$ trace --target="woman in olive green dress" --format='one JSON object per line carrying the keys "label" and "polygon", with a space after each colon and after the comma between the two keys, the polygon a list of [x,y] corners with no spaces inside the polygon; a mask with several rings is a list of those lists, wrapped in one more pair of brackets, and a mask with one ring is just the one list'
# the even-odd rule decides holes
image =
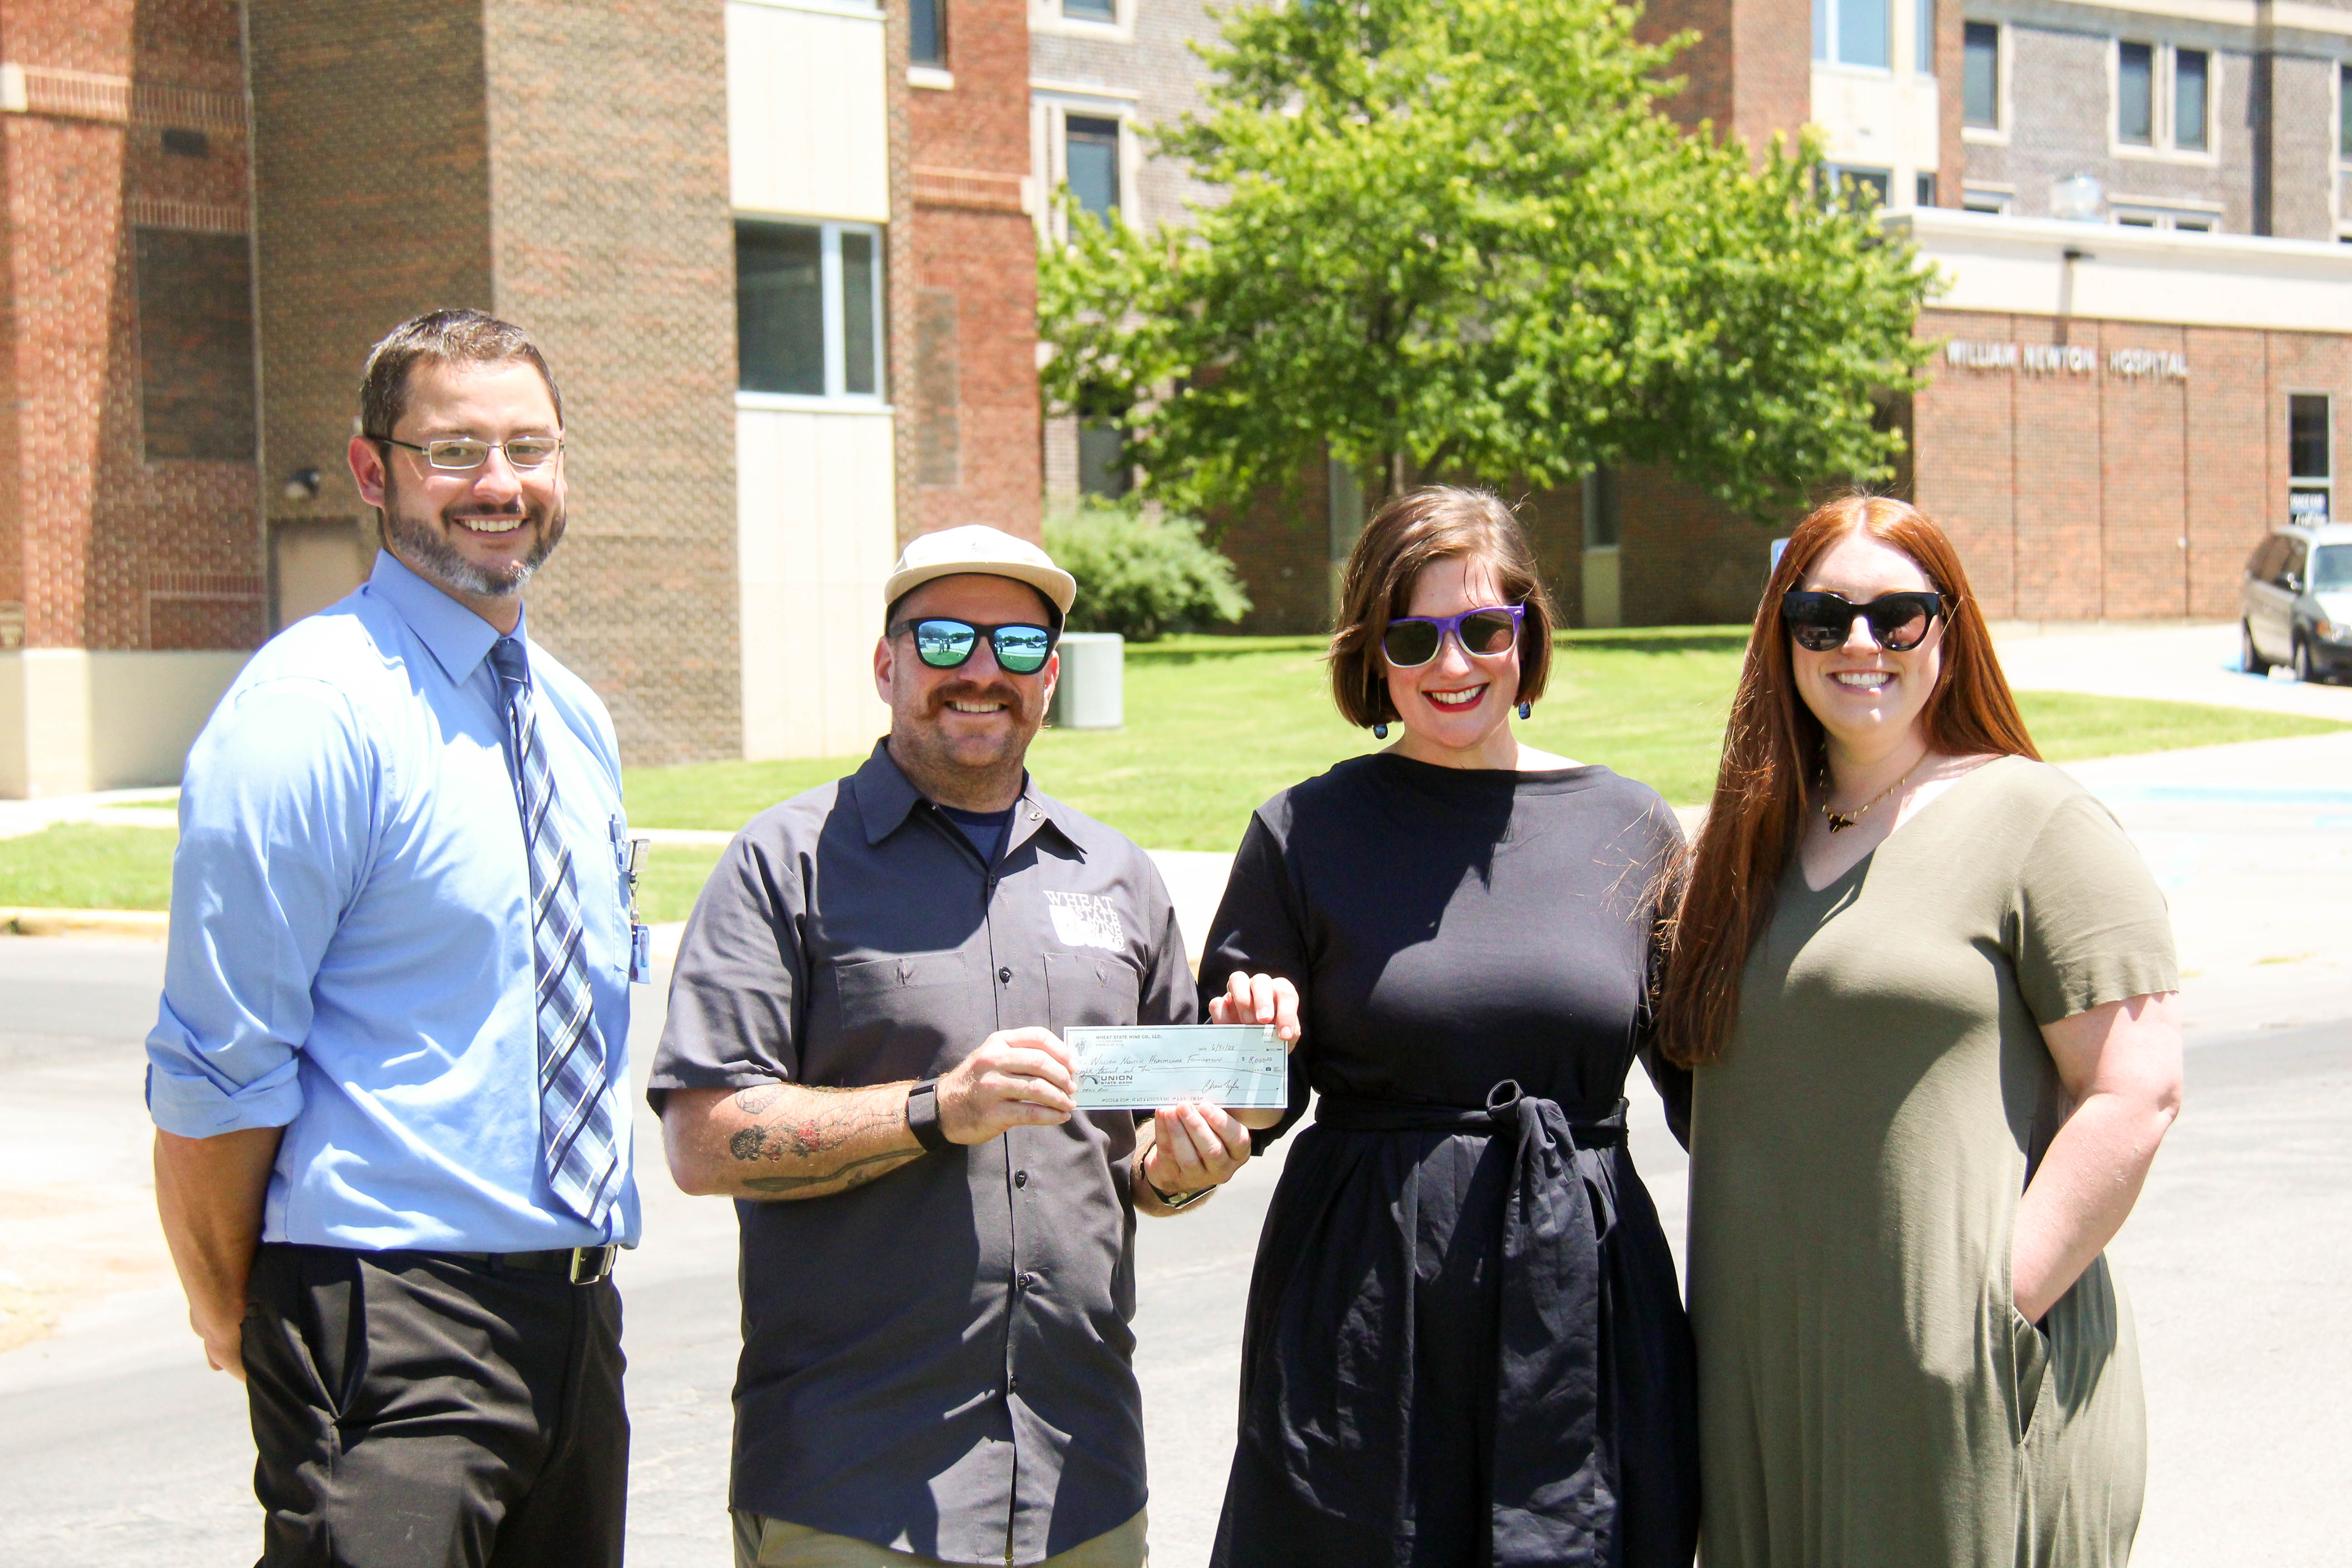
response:
{"label": "woman in olive green dress", "polygon": [[2132,1316],[2102,1252],[2126,1217],[2180,1098],[2175,956],[2164,899],[2113,816],[2063,773],[2038,761],[1955,552],[1937,525],[1901,501],[1857,496],[1819,509],[1792,533],[1756,619],[1711,810],[1690,861],[1659,1006],[1666,1050],[1697,1068],[1691,1145],[1689,1292],[1700,1370],[1702,1559],[1708,1568],[1931,1568],[1935,1565],[2122,1565],[2137,1527],[2145,1470],[2145,1421]]}

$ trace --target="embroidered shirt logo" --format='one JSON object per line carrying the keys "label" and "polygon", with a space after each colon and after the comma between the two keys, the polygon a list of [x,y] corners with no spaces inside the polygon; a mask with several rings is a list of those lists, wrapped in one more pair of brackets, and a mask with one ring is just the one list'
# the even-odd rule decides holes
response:
{"label": "embroidered shirt logo", "polygon": [[1055,891],[1044,892],[1057,938],[1070,947],[1097,947],[1117,952],[1125,951],[1127,942],[1116,908],[1109,897]]}

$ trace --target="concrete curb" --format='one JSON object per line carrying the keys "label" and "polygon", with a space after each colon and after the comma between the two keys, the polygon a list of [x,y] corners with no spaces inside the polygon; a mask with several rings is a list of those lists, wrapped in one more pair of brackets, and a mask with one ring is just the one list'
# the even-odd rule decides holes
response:
{"label": "concrete curb", "polygon": [[0,907],[0,934],[28,936],[91,935],[132,937],[161,942],[167,935],[169,916],[165,911],[51,909]]}

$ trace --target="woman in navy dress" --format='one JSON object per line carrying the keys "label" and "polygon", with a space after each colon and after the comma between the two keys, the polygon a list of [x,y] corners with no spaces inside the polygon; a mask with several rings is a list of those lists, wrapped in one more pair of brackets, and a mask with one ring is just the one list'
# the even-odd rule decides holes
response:
{"label": "woman in navy dress", "polygon": [[1261,1239],[1245,1326],[1239,1438],[1213,1560],[1218,1568],[1587,1563],[1656,1568],[1690,1563],[1698,1521],[1693,1354],[1669,1247],[1624,1143],[1622,1084],[1640,1058],[1684,1135],[1689,1080],[1651,1048],[1648,1004],[1662,874],[1682,842],[1675,817],[1646,785],[1519,743],[1509,721],[1543,693],[1554,616],[1509,509],[1484,492],[1433,488],[1396,498],[1372,519],[1349,563],[1330,671],[1341,711],[1397,742],[1286,790],[1256,811],[1237,857],[1200,973],[1214,1017],[1268,1017],[1267,975],[1294,984],[1300,1024],[1288,1111],[1256,1113],[1260,1148],[1294,1129],[1316,1090],[1317,1114],[1291,1148]]}

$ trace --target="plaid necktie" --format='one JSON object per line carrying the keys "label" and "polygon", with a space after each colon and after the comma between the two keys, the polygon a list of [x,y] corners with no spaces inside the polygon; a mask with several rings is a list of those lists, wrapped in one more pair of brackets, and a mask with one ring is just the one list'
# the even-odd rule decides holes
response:
{"label": "plaid necktie", "polygon": [[593,1225],[602,1227],[619,1191],[619,1159],[604,1040],[594,1018],[584,956],[583,921],[572,861],[554,817],[554,784],[539,735],[523,646],[510,636],[495,642],[489,657],[499,681],[531,885],[531,922],[536,971],[536,1021],[541,1153],[552,1191],[566,1206]]}

